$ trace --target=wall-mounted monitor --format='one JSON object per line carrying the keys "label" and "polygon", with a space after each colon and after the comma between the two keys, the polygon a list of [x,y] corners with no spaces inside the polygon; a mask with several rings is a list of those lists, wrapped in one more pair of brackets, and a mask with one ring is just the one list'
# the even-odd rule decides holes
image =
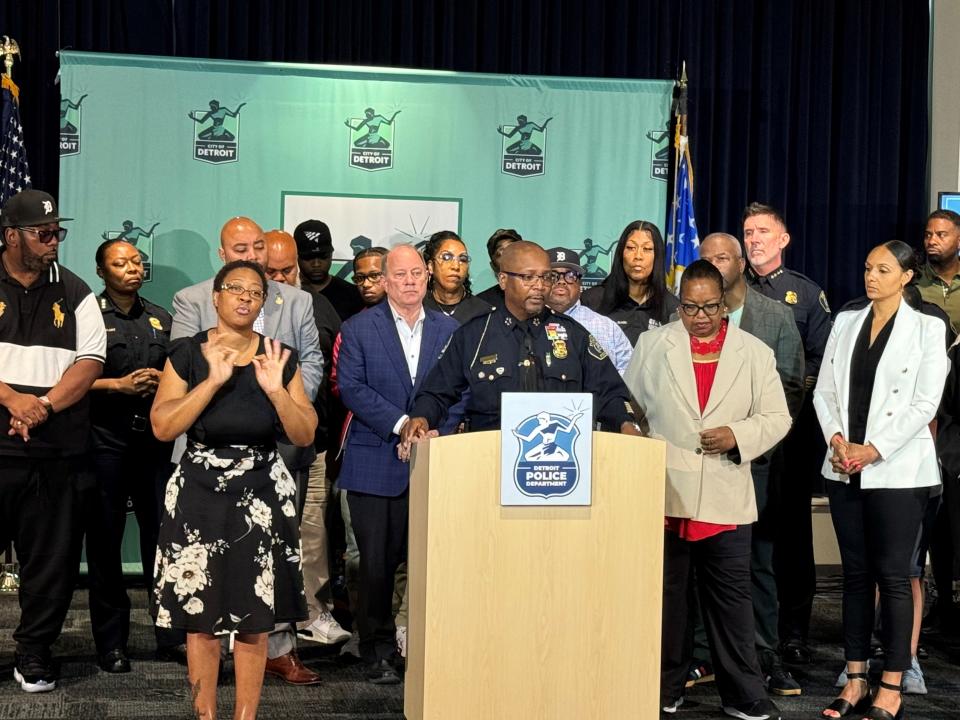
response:
{"label": "wall-mounted monitor", "polygon": [[941,191],[939,194],[939,198],[938,205],[939,209],[945,209],[960,213],[960,191],[948,192]]}

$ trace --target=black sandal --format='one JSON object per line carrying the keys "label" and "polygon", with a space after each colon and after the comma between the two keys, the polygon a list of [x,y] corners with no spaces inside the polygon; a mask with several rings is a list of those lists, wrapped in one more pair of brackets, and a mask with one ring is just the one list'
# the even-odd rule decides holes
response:
{"label": "black sandal", "polygon": [[[826,708],[820,713],[820,717],[830,720],[837,718],[842,718],[854,712],[861,712],[870,706],[871,700],[868,681],[868,676],[866,672],[855,673],[847,672],[847,678],[848,682],[852,680],[863,682],[867,687],[867,691],[855,705],[843,698],[838,697]],[[837,716],[825,714],[828,711],[838,712]],[[882,719],[884,716],[878,716],[878,720]]]}
{"label": "black sandal", "polygon": [[901,720],[904,716],[904,704],[901,685],[895,685],[880,680],[880,686],[889,690],[895,691],[901,694],[899,707],[896,715],[891,714],[890,712],[876,706],[872,706],[869,711],[864,717],[864,720]]}

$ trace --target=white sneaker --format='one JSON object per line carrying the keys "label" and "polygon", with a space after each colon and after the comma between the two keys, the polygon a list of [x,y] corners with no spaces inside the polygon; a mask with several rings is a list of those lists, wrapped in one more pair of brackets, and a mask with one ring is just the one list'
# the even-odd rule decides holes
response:
{"label": "white sneaker", "polygon": [[407,634],[407,626],[397,626],[395,636],[396,645],[398,654],[403,658],[406,658]]}
{"label": "white sneaker", "polygon": [[329,611],[322,611],[316,619],[306,627],[297,631],[297,637],[308,641],[331,645],[343,642],[350,639],[351,633],[342,628]]}
{"label": "white sneaker", "polygon": [[917,658],[914,656],[911,661],[911,667],[904,671],[902,675],[902,693],[906,694],[923,695],[927,694],[927,690],[923,674]]}
{"label": "white sneaker", "polygon": [[57,678],[50,662],[36,655],[22,655],[16,652],[13,673],[15,679],[20,685],[23,691],[30,693],[40,693],[54,690],[57,685]]}

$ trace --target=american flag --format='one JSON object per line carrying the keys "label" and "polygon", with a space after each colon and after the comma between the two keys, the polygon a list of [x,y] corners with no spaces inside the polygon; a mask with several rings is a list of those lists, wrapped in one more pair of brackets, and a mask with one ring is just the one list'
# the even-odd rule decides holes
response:
{"label": "american flag", "polygon": [[23,130],[19,113],[19,88],[7,77],[2,75],[2,94],[0,94],[0,164],[0,205],[5,203],[7,199],[25,188],[31,187],[31,182],[24,143]]}

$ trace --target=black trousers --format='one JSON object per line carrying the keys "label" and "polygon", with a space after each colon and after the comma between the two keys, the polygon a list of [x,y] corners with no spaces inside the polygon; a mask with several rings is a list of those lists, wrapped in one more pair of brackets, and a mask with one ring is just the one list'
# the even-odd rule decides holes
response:
{"label": "black trousers", "polygon": [[7,457],[0,457],[0,546],[13,541],[20,566],[20,623],[13,635],[17,652],[49,658],[50,648],[58,637],[71,602],[77,578],[82,545],[79,492],[85,471],[85,460],[79,457],[48,459]]}
{"label": "black trousers", "polygon": [[952,638],[956,638],[960,629],[957,614],[953,601],[953,581],[960,576],[958,565],[960,561],[960,480],[945,475],[943,479],[943,495],[930,542],[931,568],[937,592],[937,603],[941,632]]}
{"label": "black trousers", "polygon": [[398,565],[406,560],[407,550],[409,497],[407,491],[397,497],[386,497],[348,491],[347,499],[360,558],[360,583],[359,594],[360,612],[367,622],[359,624],[359,646],[362,659],[369,663],[382,659],[389,659],[395,652],[395,627],[392,608],[395,575]]}
{"label": "black trousers", "polygon": [[853,483],[829,481],[827,487],[833,524],[837,535],[843,570],[843,631],[846,661],[866,661],[870,656],[870,640],[875,618],[875,587],[879,587],[882,644],[884,649],[884,669],[893,672],[907,670],[911,665],[910,643],[913,619],[913,602],[909,577],[914,551],[929,497],[929,488],[863,490]]}
{"label": "black trousers", "polygon": [[816,591],[816,570],[813,547],[811,500],[814,484],[821,482],[820,466],[827,449],[812,404],[812,393],[808,393],[792,429],[783,443],[784,469],[781,482],[774,556],[774,565],[777,579],[779,606],[779,637],[784,644],[793,640],[807,642],[814,595]]}
{"label": "black trousers", "polygon": [[745,525],[703,540],[690,543],[671,531],[664,531],[664,580],[661,663],[661,702],[670,704],[683,694],[693,650],[693,624],[689,622],[695,578],[698,586],[702,614],[709,642],[720,697],[724,705],[747,703],[767,697],[756,654],[751,586],[751,526]]}
{"label": "black trousers", "polygon": [[779,645],[778,628],[778,587],[774,564],[775,536],[776,538],[779,480],[782,465],[779,448],[769,462],[751,462],[751,470],[758,510],[758,520],[752,527],[751,558],[751,581],[757,651],[776,653]]}
{"label": "black trousers", "polygon": [[[89,602],[92,631],[98,653],[103,654],[115,649],[126,649],[130,622],[130,601],[126,592],[122,568],[121,548],[126,522],[128,497],[131,502],[139,527],[140,553],[144,579],[150,593],[154,586],[154,573],[159,525],[166,483],[173,471],[169,445],[151,442],[146,437],[143,443],[132,442],[125,448],[97,447],[91,453],[96,485],[87,493],[84,516],[89,584]],[[171,646],[185,642],[185,633],[175,630],[154,628],[158,647]]]}

